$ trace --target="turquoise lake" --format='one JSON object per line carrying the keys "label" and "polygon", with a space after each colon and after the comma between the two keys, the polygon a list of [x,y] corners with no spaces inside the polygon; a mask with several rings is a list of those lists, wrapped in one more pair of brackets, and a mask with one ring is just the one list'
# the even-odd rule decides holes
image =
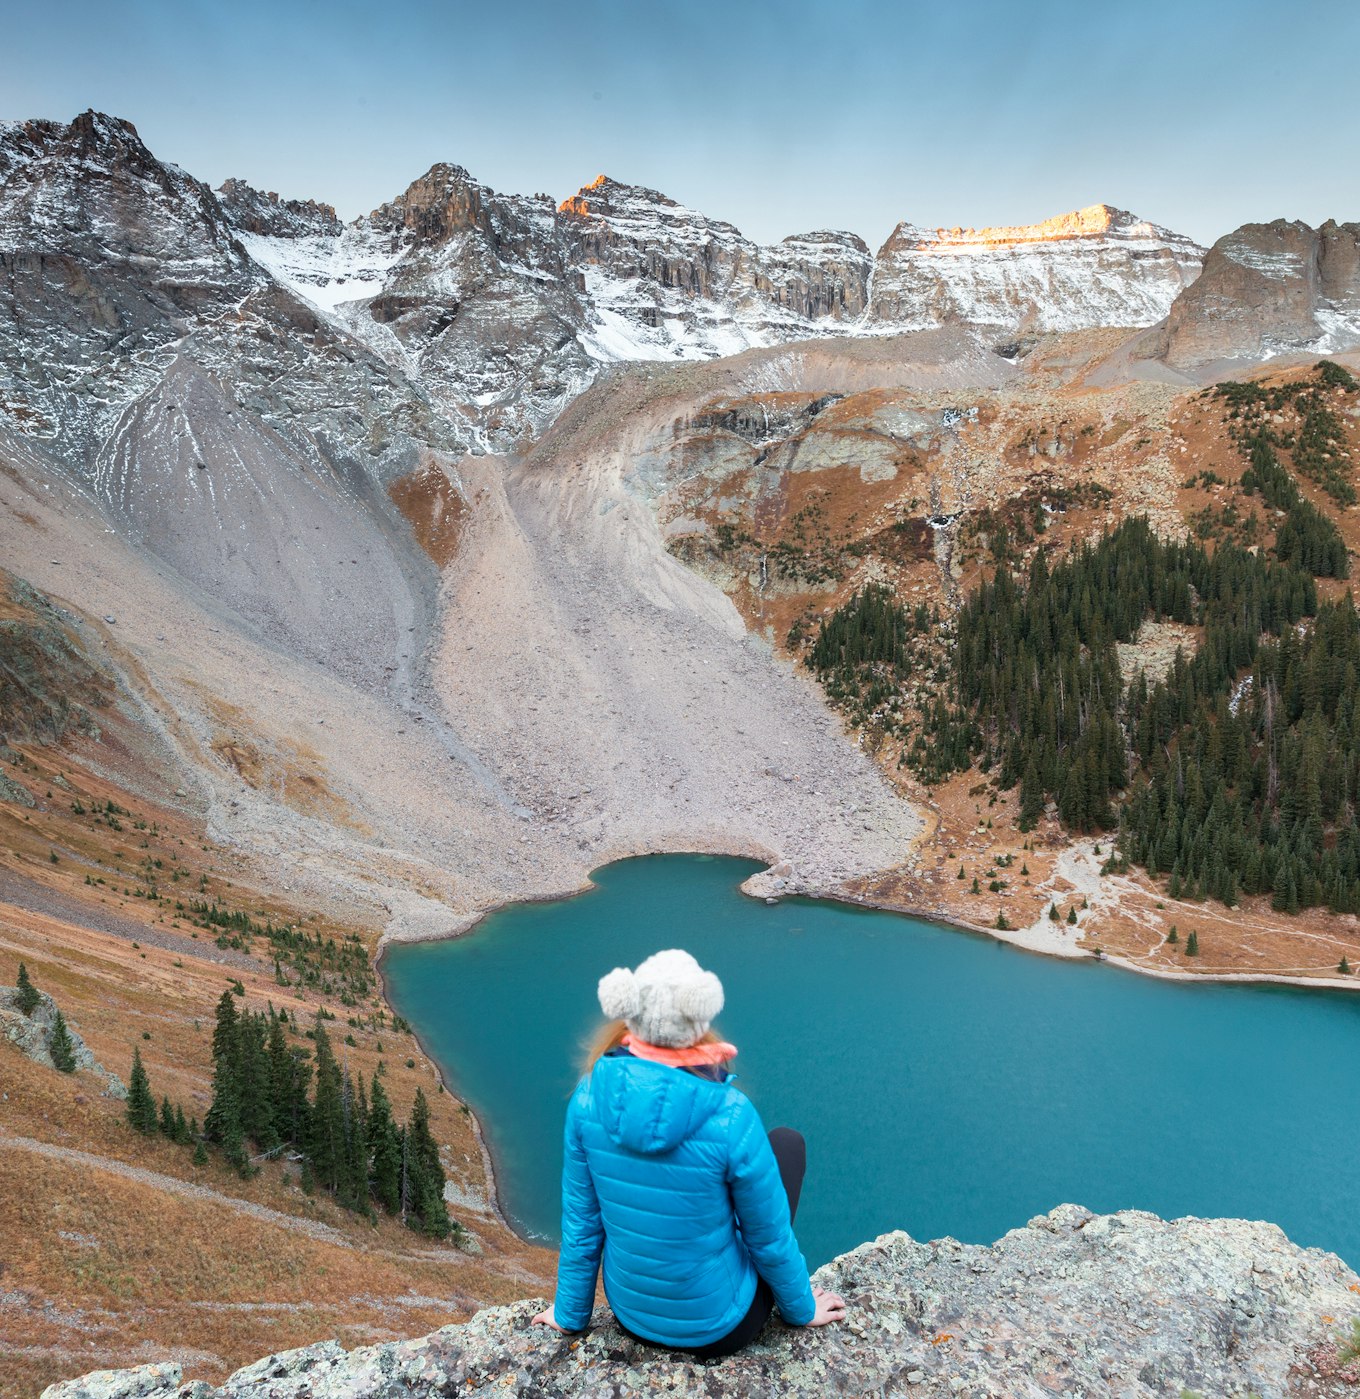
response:
{"label": "turquoise lake", "polygon": [[1360,1058],[1360,996],[1277,987],[1160,982],[1094,962],[1065,962],[1022,952],[997,941],[891,914],[796,898],[772,906],[741,896],[736,886],[759,866],[747,860],[686,855],[625,860],[594,872],[596,889],[566,901],[506,907],[460,940],[392,947],[382,963],[390,1001],[411,1021],[453,1088],[477,1111],[490,1142],[503,1207],[521,1232],[557,1242],[562,1120],[585,1040],[601,1022],[594,987],[603,973],[669,946],[683,946],[722,978],[728,1003],[718,1027],[741,1051],[734,1070],[768,1126],[796,1126],[808,1139],[809,1169],[796,1229],[811,1265],[890,1229],[985,1243],[1064,1201],[1103,1211],[1136,1207],[1162,1214],[1265,1218],[1280,1224],[1299,1244],[1322,1246],[1360,1264],[1355,1076]]}

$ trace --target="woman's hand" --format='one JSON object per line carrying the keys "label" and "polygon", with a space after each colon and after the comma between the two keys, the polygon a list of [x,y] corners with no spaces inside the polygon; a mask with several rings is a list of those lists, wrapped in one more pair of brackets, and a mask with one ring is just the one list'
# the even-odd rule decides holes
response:
{"label": "woman's hand", "polygon": [[551,1304],[547,1309],[532,1318],[532,1323],[550,1327],[566,1334],[566,1330],[555,1319],[553,1308]]}
{"label": "woman's hand", "polygon": [[814,1317],[806,1324],[811,1327],[819,1327],[838,1322],[844,1321],[846,1313],[846,1303],[841,1296],[814,1285],[812,1289],[816,1305]]}

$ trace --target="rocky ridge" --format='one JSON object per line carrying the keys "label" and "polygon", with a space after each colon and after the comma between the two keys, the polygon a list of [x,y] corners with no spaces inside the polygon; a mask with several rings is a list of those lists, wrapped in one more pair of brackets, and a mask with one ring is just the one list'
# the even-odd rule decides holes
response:
{"label": "rocky ridge", "polygon": [[1360,346],[1360,223],[1324,222],[1317,230],[1301,222],[1280,220],[1245,225],[1218,240],[1206,255],[1202,277],[1175,301],[1163,326],[1148,334],[1141,352],[1184,372],[1229,361],[1258,361],[1281,355],[1329,354]]}
{"label": "rocky ridge", "polygon": [[972,229],[922,229],[908,223],[899,224],[876,257],[869,319],[903,331],[961,322],[1001,336],[1077,330],[1095,326],[1143,326],[1162,320],[1176,297],[1198,277],[1205,251],[1190,239],[1108,205],[1100,204],[1031,226]]}
{"label": "rocky ridge", "polygon": [[1214,1396],[1352,1396],[1357,1381],[1337,1355],[1336,1337],[1360,1307],[1360,1280],[1333,1255],[1295,1246],[1274,1225],[1193,1218],[1169,1222],[1136,1210],[1103,1216],[1065,1204],[986,1247],[888,1234],[830,1262],[815,1277],[847,1297],[847,1323],[815,1332],[772,1325],[746,1352],[706,1365],[649,1349],[626,1336],[605,1311],[584,1338],[562,1337],[531,1325],[538,1301],[484,1310],[467,1322],[425,1336],[347,1352],[334,1340],[266,1358],[240,1370],[217,1388],[183,1380],[181,1366],[171,1363],[94,1374],[48,1387],[43,1399],[428,1399],[438,1395],[620,1396],[647,1393],[694,1396],[902,1395],[980,1399],[1046,1399],[1050,1396],[1180,1396],[1184,1388]]}
{"label": "rocky ridge", "polygon": [[1196,274],[1203,251],[1190,240],[1103,204],[1026,228],[924,231],[903,223],[876,256],[855,233],[824,229],[760,246],[728,223],[688,208],[656,191],[600,176],[556,207],[547,196],[505,196],[476,181],[461,167],[440,164],[412,184],[401,197],[336,231],[325,205],[288,204],[233,180],[218,192],[252,257],[419,381],[484,447],[500,448],[542,429],[603,367],[616,362],[704,360],[817,336],[885,335],[945,327],[967,327],[992,345],[1044,330],[1156,323]]}

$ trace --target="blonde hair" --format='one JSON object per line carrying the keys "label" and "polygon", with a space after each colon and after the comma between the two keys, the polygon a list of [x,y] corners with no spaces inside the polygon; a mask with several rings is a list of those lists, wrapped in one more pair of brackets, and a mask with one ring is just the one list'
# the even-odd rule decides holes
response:
{"label": "blonde hair", "polygon": [[[619,1019],[604,1022],[583,1044],[582,1072],[589,1073],[599,1059],[621,1044],[625,1036],[630,1033],[626,1021]],[[722,1036],[711,1026],[696,1043],[701,1044],[722,1043]]]}

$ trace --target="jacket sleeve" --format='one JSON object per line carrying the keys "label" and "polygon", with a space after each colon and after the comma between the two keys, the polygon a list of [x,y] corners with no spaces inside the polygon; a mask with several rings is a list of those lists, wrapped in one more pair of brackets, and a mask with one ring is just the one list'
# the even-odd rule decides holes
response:
{"label": "jacket sleeve", "polygon": [[569,1331],[581,1331],[589,1324],[592,1314],[604,1236],[599,1204],[579,1133],[579,1091],[569,1104],[564,1135],[564,1159],[562,1185],[562,1235],[553,1314],[559,1325]]}
{"label": "jacket sleeve", "polygon": [[807,1266],[794,1234],[785,1192],[776,1161],[759,1115],[749,1101],[745,1099],[734,1120],[728,1180],[742,1237],[760,1276],[770,1285],[783,1319],[791,1325],[806,1325],[816,1312]]}

